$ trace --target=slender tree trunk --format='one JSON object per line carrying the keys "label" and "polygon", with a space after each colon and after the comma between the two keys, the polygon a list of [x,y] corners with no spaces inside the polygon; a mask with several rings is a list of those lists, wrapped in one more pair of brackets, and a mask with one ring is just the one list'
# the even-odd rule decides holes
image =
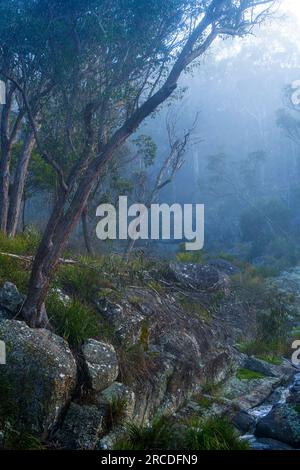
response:
{"label": "slender tree trunk", "polygon": [[3,108],[1,116],[1,148],[0,171],[0,231],[6,234],[8,212],[9,202],[9,189],[10,175],[9,171],[11,155],[11,143],[9,138],[10,120],[11,100],[11,96],[8,96],[6,105]]}
{"label": "slender tree trunk", "polygon": [[23,194],[23,199],[22,216],[22,231],[24,232],[26,227],[25,222],[26,205],[27,199],[26,191],[24,191]]}
{"label": "slender tree trunk", "polygon": [[62,195],[57,200],[50,219],[48,223],[33,264],[27,296],[21,312],[22,316],[31,327],[43,327],[47,325],[48,321],[44,307],[45,302],[54,271],[59,261],[60,256],[68,241],[70,235],[78,222],[87,203],[88,198],[95,182],[95,174],[93,179],[90,175],[88,182],[85,178],[85,184],[80,186],[68,210],[65,210],[66,197]]}
{"label": "slender tree trunk", "polygon": [[10,154],[10,150],[7,145],[2,145],[1,157],[0,164],[0,231],[6,234],[9,203],[9,189],[10,175],[9,170]]}
{"label": "slender tree trunk", "polygon": [[88,254],[93,255],[93,250],[90,237],[88,223],[88,212],[87,207],[85,207],[82,212],[81,220],[82,222],[83,235],[86,249],[88,253]]}
{"label": "slender tree trunk", "polygon": [[34,135],[33,132],[29,132],[26,137],[24,143],[23,147],[17,166],[15,174],[13,186],[10,198],[9,211],[8,215],[7,230],[8,236],[15,237],[20,217],[23,195],[28,171],[28,167],[31,156],[35,143]]}

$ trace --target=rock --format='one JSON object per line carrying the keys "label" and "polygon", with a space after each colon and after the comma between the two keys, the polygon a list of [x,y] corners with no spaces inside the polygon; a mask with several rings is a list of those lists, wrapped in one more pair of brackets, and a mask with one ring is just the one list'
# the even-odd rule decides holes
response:
{"label": "rock", "polygon": [[210,290],[212,291],[224,289],[228,287],[229,281],[228,277],[224,274],[220,273],[218,270],[211,266],[207,265],[196,264],[190,263],[182,263],[178,262],[176,263],[170,263],[169,269],[172,276],[178,282],[184,286],[190,288],[190,287],[202,290]]}
{"label": "rock", "polygon": [[232,275],[236,274],[240,272],[240,269],[235,266],[229,262],[225,260],[220,258],[221,259],[216,259],[208,261],[208,265],[227,275]]}
{"label": "rock", "polygon": [[133,345],[139,341],[145,319],[141,312],[131,304],[124,299],[121,305],[112,302],[104,298],[95,299],[95,305],[101,314],[108,322],[113,329],[120,341]]}
{"label": "rock", "polygon": [[287,398],[287,402],[293,404],[300,404],[300,391],[297,391],[299,392],[291,393],[291,395]]}
{"label": "rock", "polygon": [[82,350],[87,372],[90,382],[91,388],[95,391],[102,391],[108,387],[117,379],[119,371],[118,362],[115,350],[112,345],[97,341],[93,339],[89,339],[83,344]]}
{"label": "rock", "polygon": [[130,388],[123,384],[118,382],[114,382],[114,383],[97,395],[97,403],[102,407],[109,407],[113,402],[113,401],[118,399],[124,402],[124,407],[122,411],[123,415],[122,417],[124,421],[125,421],[133,416],[135,404],[135,394]]}
{"label": "rock", "polygon": [[273,407],[270,413],[259,421],[254,434],[258,437],[266,437],[281,441],[294,447],[300,447],[300,414],[292,405],[286,404],[278,404]]}
{"label": "rock", "polygon": [[272,377],[276,377],[276,372],[275,374],[271,364],[270,364],[253,356],[249,357],[248,355],[243,362],[242,367],[251,371],[260,373],[266,376]]}
{"label": "rock", "polygon": [[44,436],[48,434],[56,423],[62,410],[68,402],[75,387],[77,370],[76,363],[67,343],[60,337],[45,329],[31,329],[23,322],[12,320],[2,320],[0,324],[0,339],[6,343],[7,357],[5,366],[0,366],[0,384],[4,387],[7,383],[7,389],[5,394],[7,403],[13,403],[13,407],[9,409],[6,419],[10,414],[18,416],[18,426],[29,432],[37,433]]}
{"label": "rock", "polygon": [[255,418],[247,413],[246,411],[242,410],[241,410],[233,416],[230,420],[233,425],[240,431],[243,433],[246,433],[255,428]]}
{"label": "rock", "polygon": [[225,397],[231,400],[238,408],[246,411],[263,403],[272,392],[276,386],[280,384],[280,378],[267,377],[260,379],[244,380],[240,380],[236,377],[231,377],[223,388],[223,393]]}
{"label": "rock", "polygon": [[95,449],[97,443],[104,432],[104,415],[94,406],[81,406],[72,402],[71,404],[65,418],[61,429],[58,434],[58,441],[61,446],[66,449],[85,450],[91,450]]}
{"label": "rock", "polygon": [[256,439],[251,442],[250,443],[251,449],[256,450],[292,450],[294,449],[290,446],[282,442],[269,438],[259,438],[261,439]]}
{"label": "rock", "polygon": [[126,430],[122,427],[118,427],[111,431],[101,439],[98,441],[97,445],[96,450],[114,450],[115,447],[117,443],[122,437],[126,437],[127,435]]}
{"label": "rock", "polygon": [[10,313],[15,314],[17,314],[24,300],[24,298],[19,292],[15,285],[9,282],[6,282],[3,287],[3,288],[0,289],[0,306]]}

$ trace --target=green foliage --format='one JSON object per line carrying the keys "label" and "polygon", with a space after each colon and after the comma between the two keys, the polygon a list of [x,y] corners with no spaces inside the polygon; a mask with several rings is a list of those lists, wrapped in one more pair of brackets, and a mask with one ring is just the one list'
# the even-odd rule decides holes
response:
{"label": "green foliage", "polygon": [[141,304],[141,298],[137,296],[129,296],[128,299],[129,303],[135,307],[139,308]]}
{"label": "green foliage", "polygon": [[189,450],[247,450],[249,447],[247,443],[240,440],[237,433],[229,422],[225,418],[217,417],[213,417],[205,421],[198,419],[191,423],[184,437],[184,449]]}
{"label": "green foliage", "polygon": [[176,254],[176,259],[178,262],[189,263],[203,263],[204,261],[204,257],[205,255],[203,251],[194,251],[190,252],[186,251],[183,251]]}
{"label": "green foliage", "polygon": [[295,411],[300,414],[300,404],[296,404],[294,407]]}
{"label": "green foliage", "polygon": [[92,337],[98,337],[100,332],[100,327],[99,320],[96,313],[88,306],[75,299],[70,300],[70,302],[66,304],[62,301],[56,293],[51,293],[47,301],[46,306],[47,311],[50,321],[54,326],[56,332],[65,339],[73,346],[78,346],[85,340]]}
{"label": "green foliage", "polygon": [[198,395],[193,397],[193,400],[197,402],[198,405],[202,408],[208,409],[210,408],[212,404],[212,400],[210,398],[203,395]]}
{"label": "green foliage", "polygon": [[[30,274],[30,262],[5,255],[0,254],[0,285],[7,281],[14,283],[23,294],[26,294],[26,292]],[[14,254],[23,256],[35,254],[40,238],[40,234],[32,228],[27,230],[22,234],[17,235],[15,238],[9,238],[0,232],[0,252],[3,253]]]}
{"label": "green foliage", "polygon": [[215,397],[217,397],[220,393],[221,387],[221,383],[215,381],[211,379],[207,379],[203,385],[202,388],[202,393],[205,394]]}
{"label": "green foliage", "polygon": [[282,358],[272,354],[261,354],[257,356],[257,358],[269,363],[269,364],[276,365],[278,366],[282,364]]}
{"label": "green foliage", "polygon": [[20,255],[34,255],[40,241],[40,235],[33,227],[27,229],[24,233],[20,234],[13,238],[8,237],[0,232],[0,252],[15,254]]}
{"label": "green foliage", "polygon": [[91,267],[90,269],[87,263],[87,267],[74,264],[76,265],[64,265],[60,266],[58,271],[56,275],[55,284],[56,285],[62,288],[86,302],[91,301],[95,295],[97,291],[101,286],[100,277],[100,271],[98,272]]}
{"label": "green foliage", "polygon": [[133,425],[127,425],[127,436],[116,443],[115,450],[214,450],[247,450],[248,444],[240,440],[234,429],[227,420],[217,417],[213,417],[205,421],[198,418],[185,422],[177,423],[166,417],[160,417],[153,420],[151,424],[145,427]]}
{"label": "green foliage", "polygon": [[241,368],[237,371],[236,376],[239,380],[248,380],[261,379],[265,377],[262,373],[256,372],[245,368]]}
{"label": "green foliage", "polygon": [[155,280],[152,280],[148,282],[148,287],[159,294],[163,294],[164,290],[162,284]]}

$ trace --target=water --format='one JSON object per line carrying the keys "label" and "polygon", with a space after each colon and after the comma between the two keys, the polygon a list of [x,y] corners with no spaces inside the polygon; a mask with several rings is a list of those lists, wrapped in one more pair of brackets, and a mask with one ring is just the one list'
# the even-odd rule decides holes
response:
{"label": "water", "polygon": [[[261,405],[248,410],[248,414],[254,417],[257,422],[268,414],[269,414],[275,404],[285,404],[290,393],[291,388],[296,385],[300,383],[300,372],[295,374],[293,381],[289,385],[285,386],[281,386],[277,388],[267,400]],[[255,446],[255,449],[262,449],[262,450],[267,448],[265,444],[260,444],[254,434],[246,434],[240,438],[243,440],[247,440],[252,448]]]}

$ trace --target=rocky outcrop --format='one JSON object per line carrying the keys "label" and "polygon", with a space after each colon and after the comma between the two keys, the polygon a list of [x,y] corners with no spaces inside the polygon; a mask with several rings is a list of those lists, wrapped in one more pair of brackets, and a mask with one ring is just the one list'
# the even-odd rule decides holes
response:
{"label": "rocky outcrop", "polygon": [[227,288],[229,283],[228,277],[224,272],[220,271],[211,265],[207,265],[188,263],[178,263],[171,263],[169,268],[171,276],[178,282],[187,288],[193,288],[201,290],[209,290],[214,291]]}
{"label": "rocky outcrop", "polygon": [[84,344],[82,348],[83,357],[87,372],[91,388],[95,391],[98,392],[103,390],[110,386],[117,378],[119,371],[118,362],[115,350],[112,345],[97,341],[93,339],[89,339]]}
{"label": "rocky outcrop", "polygon": [[1,399],[11,404],[6,416],[15,418],[21,427],[29,431],[46,437],[57,422],[61,412],[70,400],[75,386],[77,369],[75,360],[66,342],[60,337],[47,330],[41,329],[35,330],[30,328],[23,322],[12,320],[1,320],[0,325],[0,339],[5,342],[7,352],[6,365],[0,367],[0,382],[3,386],[7,383],[7,389]]}
{"label": "rocky outcrop", "polygon": [[273,407],[270,413],[259,421],[256,428],[255,435],[258,437],[265,437],[274,439],[290,445],[294,447],[300,447],[300,413],[294,406],[287,404],[278,404]]}

